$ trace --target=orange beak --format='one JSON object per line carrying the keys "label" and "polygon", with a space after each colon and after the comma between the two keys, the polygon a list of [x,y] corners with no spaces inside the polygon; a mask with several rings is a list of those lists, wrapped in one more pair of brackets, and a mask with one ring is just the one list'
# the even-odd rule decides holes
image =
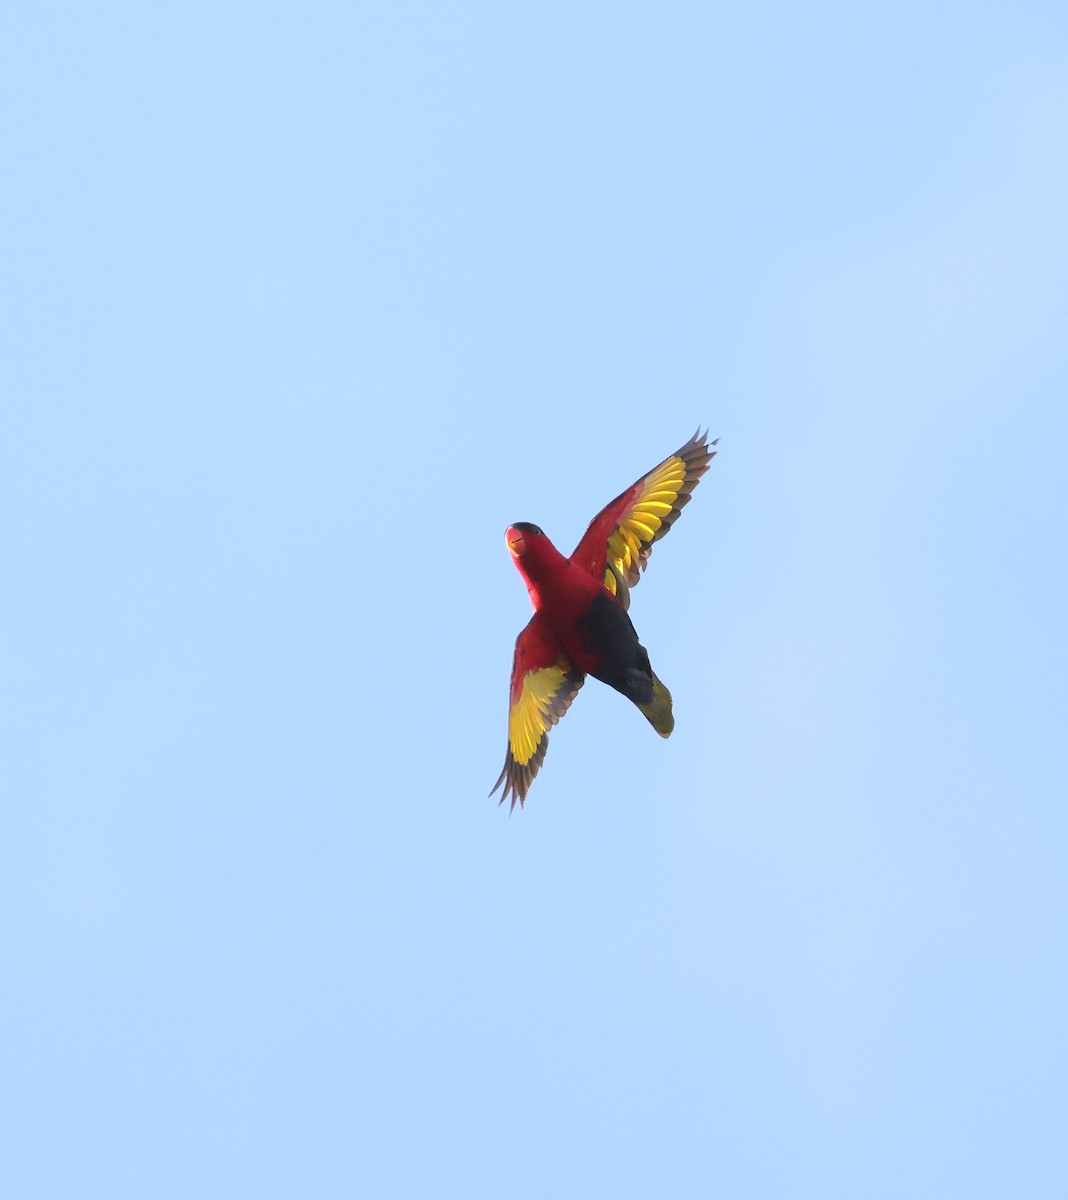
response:
{"label": "orange beak", "polygon": [[522,555],[525,549],[525,542],[522,533],[513,529],[509,529],[506,535],[506,540],[511,553],[517,557]]}

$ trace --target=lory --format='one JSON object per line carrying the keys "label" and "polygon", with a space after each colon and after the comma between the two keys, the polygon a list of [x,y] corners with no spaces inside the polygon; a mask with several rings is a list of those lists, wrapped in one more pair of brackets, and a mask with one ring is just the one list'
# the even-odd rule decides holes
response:
{"label": "lory", "polygon": [[570,559],[561,554],[538,526],[524,521],[508,526],[505,543],[529,591],[535,614],[516,639],[511,679],[508,743],[504,767],[490,795],[504,783],[501,802],[511,797],[510,809],[523,802],[546,754],[549,730],[564,715],[588,674],[610,686],[632,701],[661,736],[668,737],[674,728],[671,694],[654,673],[629,616],[629,589],[637,584],[655,543],[671,528],[716,452],[704,434],[698,434],[612,501],[593,519]]}

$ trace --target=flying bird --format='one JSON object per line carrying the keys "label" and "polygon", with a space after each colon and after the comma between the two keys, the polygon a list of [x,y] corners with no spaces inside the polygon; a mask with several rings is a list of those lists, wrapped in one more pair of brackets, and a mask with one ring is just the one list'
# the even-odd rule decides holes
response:
{"label": "flying bird", "polygon": [[689,500],[716,451],[701,432],[613,500],[594,518],[570,558],[563,556],[537,525],[519,521],[506,529],[506,545],[530,595],[535,614],[516,639],[511,679],[507,750],[503,769],[490,795],[504,784],[500,804],[510,797],[510,811],[523,803],[546,754],[549,730],[564,715],[588,674],[610,686],[633,702],[662,737],[668,737],[674,728],[671,694],[654,673],[629,616],[629,590],[638,583],[655,542],[665,535]]}

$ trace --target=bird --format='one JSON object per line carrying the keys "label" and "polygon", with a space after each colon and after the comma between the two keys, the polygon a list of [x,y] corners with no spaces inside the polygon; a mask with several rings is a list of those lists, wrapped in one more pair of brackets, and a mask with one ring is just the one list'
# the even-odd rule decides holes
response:
{"label": "bird", "polygon": [[633,702],[661,737],[668,738],[674,727],[671,694],[654,672],[629,615],[630,593],[646,567],[653,545],[671,528],[716,454],[716,443],[699,430],[684,445],[615,498],[594,517],[570,558],[563,556],[538,525],[523,521],[510,524],[504,533],[508,551],[527,588],[535,614],[516,638],[510,685],[507,747],[504,766],[490,796],[503,786],[499,804],[510,798],[509,812],[524,806],[528,791],[545,758],[549,731],[565,714],[588,675],[603,682]]}

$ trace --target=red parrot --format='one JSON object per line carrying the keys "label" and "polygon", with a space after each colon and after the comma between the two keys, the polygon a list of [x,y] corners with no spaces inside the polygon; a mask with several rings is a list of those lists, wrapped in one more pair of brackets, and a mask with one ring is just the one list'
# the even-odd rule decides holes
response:
{"label": "red parrot", "polygon": [[546,754],[549,730],[564,715],[588,674],[607,684],[632,701],[662,737],[668,737],[674,726],[670,693],[654,673],[629,616],[629,589],[637,584],[655,543],[673,525],[716,452],[699,432],[683,446],[611,502],[593,519],[570,559],[563,556],[536,524],[517,522],[506,529],[507,546],[530,594],[535,614],[516,640],[511,680],[508,743],[504,767],[490,795],[504,783],[500,803],[511,796],[510,812],[518,799],[521,807]]}

